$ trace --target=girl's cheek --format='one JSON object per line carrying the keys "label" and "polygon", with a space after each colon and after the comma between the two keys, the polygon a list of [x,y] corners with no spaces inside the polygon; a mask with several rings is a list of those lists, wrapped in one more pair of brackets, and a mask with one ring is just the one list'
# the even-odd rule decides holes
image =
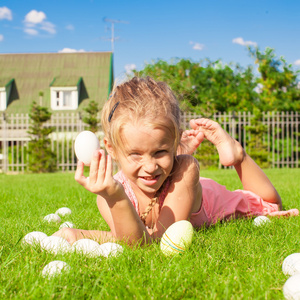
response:
{"label": "girl's cheek", "polygon": [[168,158],[160,159],[158,162],[159,165],[165,168],[172,168],[174,163],[174,161],[173,157],[166,157]]}

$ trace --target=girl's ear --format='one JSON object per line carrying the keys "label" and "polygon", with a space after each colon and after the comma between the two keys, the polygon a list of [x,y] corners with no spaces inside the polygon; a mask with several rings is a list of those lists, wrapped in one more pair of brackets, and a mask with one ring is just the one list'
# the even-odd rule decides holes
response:
{"label": "girl's ear", "polygon": [[105,139],[104,137],[104,143],[106,150],[108,153],[112,158],[112,159],[116,160],[115,152],[114,151],[112,146],[106,137]]}

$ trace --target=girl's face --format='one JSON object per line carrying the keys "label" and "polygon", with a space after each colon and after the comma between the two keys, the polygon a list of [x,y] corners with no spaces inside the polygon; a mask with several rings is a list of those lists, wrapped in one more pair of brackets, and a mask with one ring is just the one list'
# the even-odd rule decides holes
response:
{"label": "girl's face", "polygon": [[169,175],[173,167],[174,159],[175,155],[174,150],[174,142],[167,130],[161,127],[152,128],[141,123],[136,126],[130,123],[129,123],[122,129],[122,139],[124,143],[125,152],[119,151],[117,159],[124,174],[134,187],[137,187],[150,197],[154,197],[155,194]]}

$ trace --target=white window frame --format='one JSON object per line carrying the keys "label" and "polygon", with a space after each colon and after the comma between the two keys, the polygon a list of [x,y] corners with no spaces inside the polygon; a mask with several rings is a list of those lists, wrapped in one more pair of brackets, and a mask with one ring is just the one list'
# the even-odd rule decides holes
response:
{"label": "white window frame", "polygon": [[[51,109],[54,110],[76,110],[78,107],[79,98],[77,86],[73,87],[50,87],[51,103]],[[70,93],[71,95],[71,100],[69,105],[65,105],[64,101],[65,99],[65,93]]]}
{"label": "white window frame", "polygon": [[4,87],[0,87],[0,111],[5,111],[7,107],[7,95],[6,88]]}

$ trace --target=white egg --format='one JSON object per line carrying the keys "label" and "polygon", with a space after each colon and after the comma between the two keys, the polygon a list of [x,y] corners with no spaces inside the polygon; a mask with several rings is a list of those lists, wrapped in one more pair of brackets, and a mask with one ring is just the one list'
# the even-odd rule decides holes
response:
{"label": "white egg", "polygon": [[37,231],[33,231],[25,235],[22,241],[24,243],[22,244],[36,245],[40,245],[40,243],[43,239],[47,237],[47,235],[45,233]]}
{"label": "white egg", "polygon": [[288,278],[283,287],[283,292],[285,299],[290,300],[300,300],[300,274],[298,273]]}
{"label": "white egg", "polygon": [[67,221],[67,222],[62,223],[59,228],[59,229],[66,228],[75,228],[75,224],[74,224],[71,222]]}
{"label": "white egg", "polygon": [[91,161],[93,155],[96,150],[100,149],[100,145],[99,141],[97,137],[93,132],[89,131],[83,131],[76,137],[74,146],[75,150],[75,153],[78,159],[78,160],[82,161],[85,165],[90,165]]}
{"label": "white egg", "polygon": [[50,223],[51,222],[55,222],[59,223],[61,222],[61,218],[56,214],[52,214],[54,213],[50,214],[44,217],[44,221],[46,221]]}
{"label": "white egg", "polygon": [[61,253],[66,253],[71,252],[72,249],[70,243],[65,239],[61,237],[54,236],[50,236],[48,237],[47,237],[41,241],[41,246],[42,250],[50,252],[54,254]]}
{"label": "white egg", "polygon": [[102,252],[101,252],[99,243],[96,242],[96,241],[89,239],[81,239],[72,244],[72,251],[78,253],[92,257],[102,256]]}
{"label": "white egg", "polygon": [[123,247],[120,245],[115,243],[107,242],[108,243],[101,244],[100,247],[99,247],[102,254],[102,256],[107,257],[112,256],[116,256],[122,253],[123,251]]}
{"label": "white egg", "polygon": [[284,260],[282,266],[282,270],[285,275],[294,275],[298,273],[300,273],[300,253],[295,253],[288,255]]}
{"label": "white egg", "polygon": [[62,261],[56,260],[51,262],[44,267],[42,271],[42,276],[45,277],[53,277],[58,275],[62,273],[62,271],[68,271],[70,270],[70,266],[66,263]]}
{"label": "white egg", "polygon": [[60,208],[54,213],[61,216],[70,215],[71,213],[71,209],[70,209],[66,207],[61,207],[63,208]]}
{"label": "white egg", "polygon": [[266,225],[266,224],[271,222],[269,218],[265,216],[260,216],[256,217],[253,221],[253,223],[255,226],[259,226]]}

